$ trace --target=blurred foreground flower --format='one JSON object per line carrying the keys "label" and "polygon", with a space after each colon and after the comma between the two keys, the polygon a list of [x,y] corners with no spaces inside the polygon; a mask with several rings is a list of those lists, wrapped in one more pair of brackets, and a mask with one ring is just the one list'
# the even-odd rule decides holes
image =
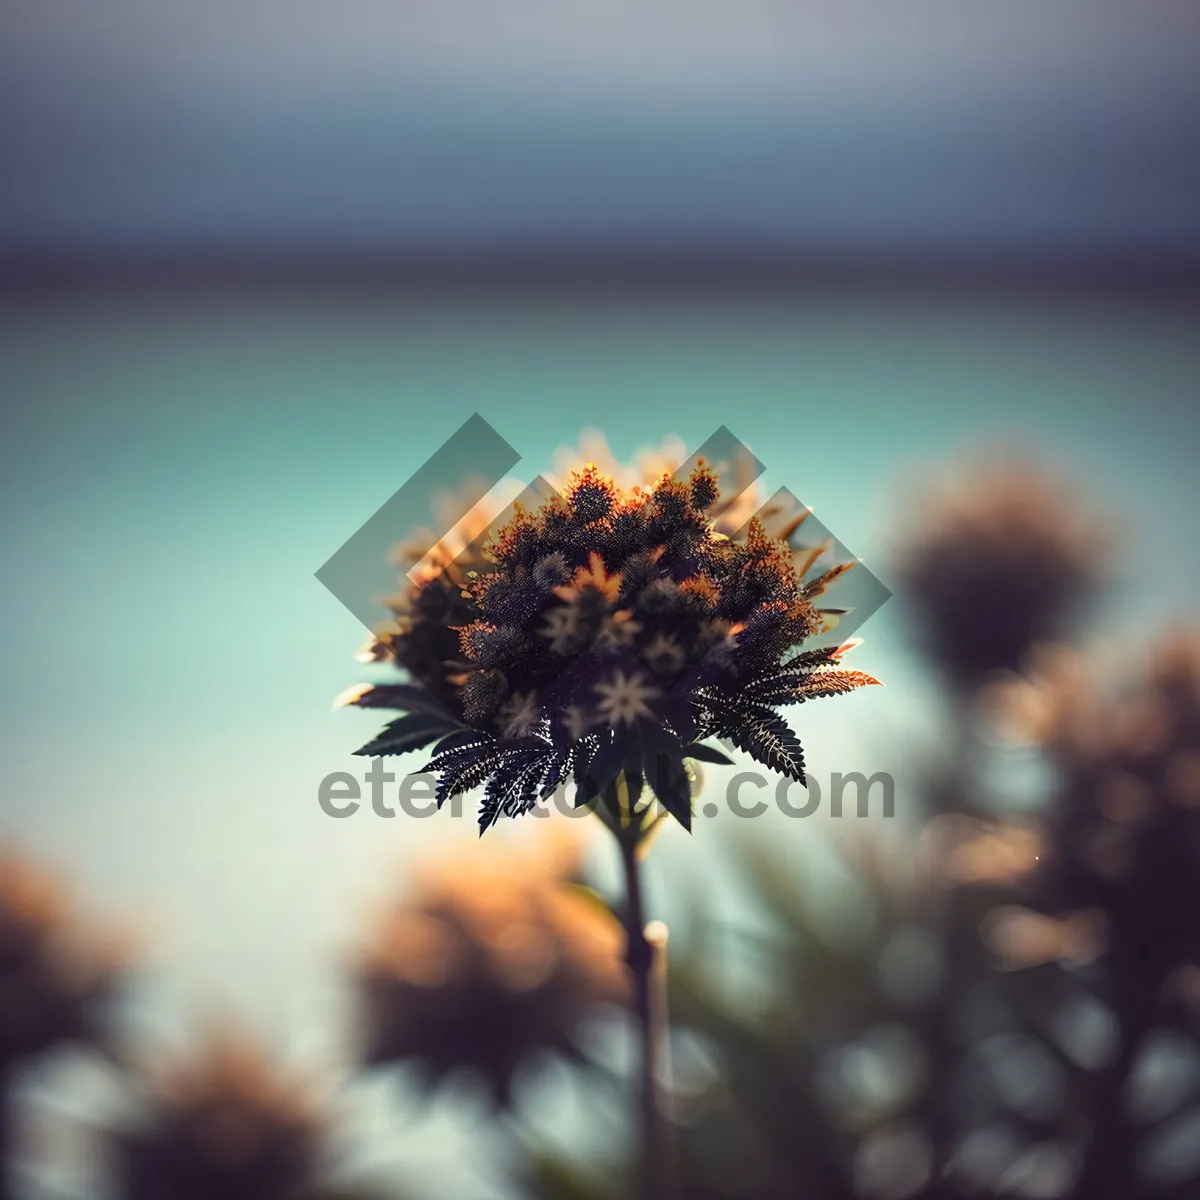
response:
{"label": "blurred foreground flower", "polygon": [[483,1082],[499,1105],[510,1103],[515,1077],[546,1053],[576,1054],[575,1037],[582,1022],[609,1004],[625,1004],[630,990],[621,956],[623,939],[619,924],[600,904],[568,882],[579,861],[577,847],[540,832],[519,845],[463,846],[421,870],[410,898],[392,909],[373,930],[357,969],[363,1002],[367,1061],[372,1064],[413,1063],[431,1087],[460,1072]]}
{"label": "blurred foreground flower", "polygon": [[103,1009],[113,994],[128,955],[115,938],[89,927],[86,921],[72,913],[62,888],[46,872],[9,850],[0,847],[0,1071],[6,1082],[17,1066],[65,1042],[101,1040]]}
{"label": "blurred foreground flower", "polygon": [[316,1105],[293,1080],[276,1073],[257,1048],[228,1034],[217,1038],[190,1063],[151,1084],[151,1109],[138,1127],[118,1139],[115,1146],[116,1196],[123,1200],[304,1200],[319,1195],[318,1178],[324,1125]]}
{"label": "blurred foreground flower", "polygon": [[13,1088],[23,1071],[43,1055],[69,1042],[102,1044],[105,1036],[104,1019],[128,956],[127,949],[108,933],[101,933],[70,908],[64,889],[46,871],[7,848],[0,846],[0,1197],[11,1194],[10,1173],[25,1151],[13,1134]]}
{"label": "blurred foreground flower", "polygon": [[898,562],[898,576],[914,607],[928,652],[957,680],[971,684],[992,670],[1017,668],[1025,652],[1035,643],[1057,636],[1101,574],[1105,546],[1097,518],[1049,476],[1022,462],[990,462],[962,475],[958,483],[935,491],[919,508],[922,525]]}

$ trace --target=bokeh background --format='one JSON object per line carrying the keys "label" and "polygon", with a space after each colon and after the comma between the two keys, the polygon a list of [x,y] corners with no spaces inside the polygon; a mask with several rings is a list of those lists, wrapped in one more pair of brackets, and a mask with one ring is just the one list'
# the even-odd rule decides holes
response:
{"label": "bokeh background", "polygon": [[[0,485],[4,498],[0,835],[64,873],[98,916],[138,929],[137,982],[121,1004],[120,1026],[149,1051],[193,1044],[198,1021],[233,1012],[288,1061],[321,1078],[343,1074],[354,1036],[342,964],[376,902],[441,843],[472,836],[470,822],[326,818],[315,798],[324,775],[364,768],[350,753],[369,732],[370,714],[331,714],[329,700],[356,678],[361,629],[312,574],[472,412],[480,412],[523,456],[513,476],[526,481],[596,425],[621,460],[673,433],[692,449],[724,423],[767,463],[766,490],[786,485],[887,582],[891,553],[925,518],[912,489],[936,465],[1016,447],[1077,487],[1120,545],[1119,568],[1087,627],[1108,642],[1139,638],[1196,610],[1195,449],[1200,442],[1200,14],[1184,3],[864,5],[518,4],[171,4],[8,0],[0,14]],[[903,819],[916,744],[938,739],[944,704],[894,605],[865,626],[860,665],[889,684],[801,722],[814,772],[891,770]],[[392,1091],[355,1093],[342,1129],[358,1177],[480,1199],[514,1194],[493,1138],[452,1099],[428,1106]],[[70,1056],[21,1086],[40,1164],[23,1180],[29,1196],[95,1194],[86,1129],[107,1119],[117,1087],[106,1070]],[[727,813],[657,848],[650,904],[668,922],[687,922],[690,885],[724,879],[724,838],[747,832]],[[587,1110],[543,1096],[536,1120],[547,1137],[585,1137]],[[774,833],[810,842],[820,828],[778,818]],[[590,868],[601,882],[613,866],[598,846]]]}

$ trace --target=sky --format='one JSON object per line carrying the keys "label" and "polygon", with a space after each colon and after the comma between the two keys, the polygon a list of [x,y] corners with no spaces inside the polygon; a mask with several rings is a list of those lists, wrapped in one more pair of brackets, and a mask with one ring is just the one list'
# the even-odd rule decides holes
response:
{"label": "sky", "polygon": [[871,252],[919,249],[1036,254],[1196,254],[1200,175],[1194,135],[1200,100],[1200,20],[1193,6],[1167,3],[953,4],[923,0],[901,6],[757,3],[734,6],[666,0],[654,5],[455,0],[449,4],[174,3],[9,0],[0,35],[0,256],[279,248],[295,253],[362,249],[682,245]]}
{"label": "sky", "polygon": [[137,0],[113,0],[102,10],[84,0],[11,0],[6,7],[5,44],[39,66],[90,60],[100,67],[134,67],[146,78],[166,82],[182,71],[203,78],[267,77],[306,69],[392,74],[397,67],[485,84],[520,74],[528,84],[555,84],[563,89],[612,80],[614,72],[625,69],[635,90],[667,92],[737,83],[799,91],[861,85],[869,67],[878,86],[933,91],[969,84],[1098,83],[1103,72],[1116,87],[1135,75],[1175,74],[1195,59],[1200,18],[1190,6],[1159,0],[1066,0],[1052,7],[1025,0],[1003,6],[918,0],[901,8],[859,1],[803,4],[758,0],[734,8],[714,1],[662,0],[658,3],[527,0],[502,5],[489,0],[449,0],[441,4],[350,0],[336,7],[310,0],[217,0],[205,6]]}

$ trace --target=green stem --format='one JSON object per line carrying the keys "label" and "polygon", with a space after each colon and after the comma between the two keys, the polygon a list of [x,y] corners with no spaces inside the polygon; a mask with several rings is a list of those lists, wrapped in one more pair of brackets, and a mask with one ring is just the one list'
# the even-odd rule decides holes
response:
{"label": "green stem", "polygon": [[628,812],[636,798],[626,798],[626,805],[616,804],[619,820],[615,831],[620,848],[626,890],[625,925],[627,943],[626,958],[634,983],[633,1011],[639,1034],[639,1114],[643,1195],[649,1200],[674,1200],[674,1164],[670,1129],[664,1115],[657,1080],[657,1068],[666,1046],[665,963],[665,939],[648,939],[639,855],[640,823]]}
{"label": "green stem", "polygon": [[1092,1082],[1089,1092],[1091,1127],[1088,1146],[1072,1196],[1080,1200],[1123,1200],[1136,1190],[1136,1129],[1126,1109],[1127,1093],[1139,1052],[1153,1027],[1161,974],[1127,961],[1111,966],[1119,984],[1110,1000],[1120,1023],[1119,1040],[1114,1058]]}

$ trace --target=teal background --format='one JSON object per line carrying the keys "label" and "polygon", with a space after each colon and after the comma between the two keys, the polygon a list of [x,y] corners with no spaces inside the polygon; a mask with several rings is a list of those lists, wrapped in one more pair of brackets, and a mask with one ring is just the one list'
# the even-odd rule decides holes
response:
{"label": "teal background", "polygon": [[[531,478],[588,425],[603,428],[619,458],[675,432],[693,447],[724,422],[766,462],[768,490],[786,484],[886,580],[895,536],[923,519],[911,491],[934,466],[989,447],[1024,446],[1088,494],[1123,548],[1123,573],[1096,630],[1112,644],[1138,646],[1166,619],[1193,616],[1200,555],[1194,533],[1200,344],[1194,310],[1058,302],[652,303],[342,300],[194,296],[13,305],[0,312],[0,387],[8,401],[0,464],[4,501],[0,834],[62,869],[94,913],[144,929],[140,984],[125,1015],[145,1045],[187,1045],[201,1016],[235,1012],[291,1059],[320,1074],[346,1060],[350,1024],[338,972],[365,924],[371,902],[403,885],[407,863],[449,838],[474,836],[471,821],[325,817],[315,796],[326,773],[365,768],[350,753],[375,727],[371,714],[330,711],[333,695],[365,674],[352,657],[363,632],[312,573],[474,410],[521,451],[520,477]],[[886,769],[898,777],[897,814],[904,817],[904,775],[922,738],[938,735],[933,689],[906,656],[901,608],[894,602],[865,626],[858,661],[888,686],[804,711],[797,723],[818,780],[833,770]],[[406,1174],[490,1196],[470,1164],[487,1161],[487,1142],[468,1136],[449,1103],[419,1121],[392,1121],[362,1095],[346,1136],[363,1163],[402,1160]],[[727,814],[664,838],[651,883],[654,911],[685,921],[688,889],[720,869],[720,842],[740,824]],[[821,825],[773,817],[783,838],[811,845]],[[84,1074],[64,1094],[94,1105]],[[602,845],[595,854],[601,877],[611,868]]]}

